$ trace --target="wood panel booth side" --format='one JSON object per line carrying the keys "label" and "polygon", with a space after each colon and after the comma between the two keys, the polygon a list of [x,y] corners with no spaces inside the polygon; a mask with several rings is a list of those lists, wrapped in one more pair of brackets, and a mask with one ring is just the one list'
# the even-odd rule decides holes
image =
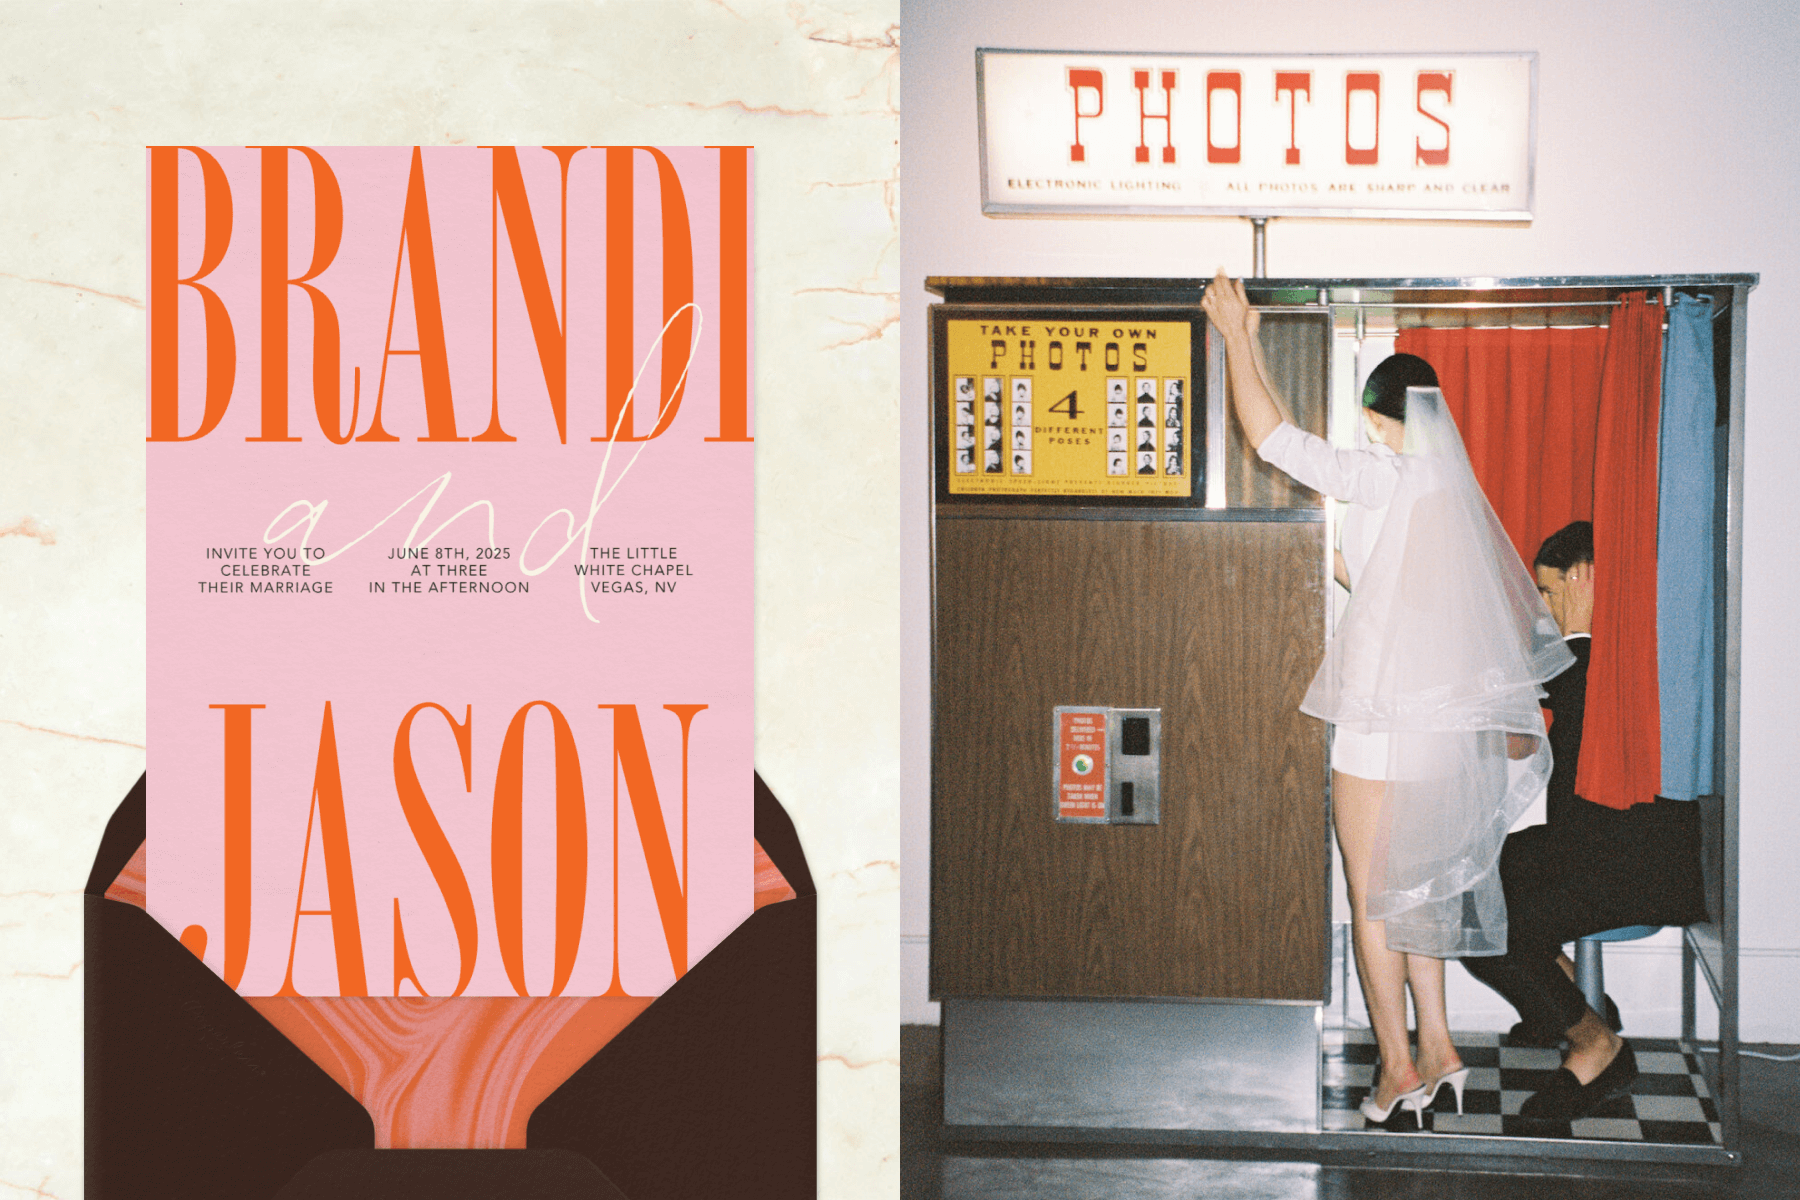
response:
{"label": "wood panel booth side", "polygon": [[[1297,711],[1323,640],[1321,525],[1308,522],[953,520],[938,526],[934,718],[933,991],[954,996],[1163,997],[1322,1000],[1327,911],[1323,725]],[[1158,826],[1058,824],[1051,819],[1052,707],[1073,702],[1161,708],[1164,722],[1162,823]]]}
{"label": "wood panel booth side", "polygon": [[[1327,603],[1322,502],[1231,442],[1217,480],[1206,478],[1226,430],[1220,396],[1209,394],[1204,323],[1192,305],[1056,303],[1055,292],[998,307],[942,305],[933,312],[934,522],[932,993],[961,998],[1159,998],[1323,1002],[1328,988],[1329,852],[1325,726],[1297,710],[1324,644]],[[1066,823],[1054,819],[1055,710],[1065,705],[1157,710],[1160,723],[1160,814],[1156,824]],[[1183,426],[1184,490],[1133,494],[1140,480],[1080,479],[1066,443],[1109,430],[1114,397],[1134,452],[1146,394],[1156,422]],[[1036,475],[973,485],[956,451],[983,422],[989,381],[1016,390],[1029,361],[1037,372],[1021,396],[1035,394]],[[1330,324],[1322,312],[1273,315],[1264,327],[1272,363],[1302,425],[1323,433],[1329,384]],[[1192,361],[1131,341],[1154,328],[1186,340]],[[1006,338],[1038,336],[1030,360]],[[1165,428],[1156,437],[1159,468],[1171,442]],[[1224,506],[1204,508],[1209,483]],[[1186,392],[1190,412],[1165,406]],[[1108,447],[1092,446],[1096,471]]]}

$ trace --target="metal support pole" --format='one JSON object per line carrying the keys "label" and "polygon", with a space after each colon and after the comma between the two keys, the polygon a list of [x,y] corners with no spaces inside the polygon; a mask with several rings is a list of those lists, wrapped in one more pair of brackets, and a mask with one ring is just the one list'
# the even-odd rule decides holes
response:
{"label": "metal support pole", "polygon": [[1604,1013],[1604,972],[1601,942],[1583,938],[1576,941],[1576,980],[1590,1008],[1597,1013]]}
{"label": "metal support pole", "polygon": [[1682,1038],[1697,1055],[1698,1051],[1694,1046],[1698,1036],[1697,1029],[1696,954],[1685,927],[1681,935],[1682,962]]}
{"label": "metal support pole", "polygon": [[1719,1100],[1723,1144],[1728,1151],[1740,1151],[1741,1100],[1739,1050],[1740,965],[1739,960],[1741,679],[1744,541],[1743,530],[1743,487],[1745,452],[1745,380],[1748,286],[1738,284],[1732,289],[1730,343],[1730,394],[1725,557],[1725,619],[1722,645],[1726,685],[1723,691],[1722,737],[1724,746],[1723,891],[1720,927],[1721,968],[1718,1031],[1721,1096]]}
{"label": "metal support pole", "polygon": [[1267,278],[1266,255],[1266,229],[1268,218],[1264,217],[1250,217],[1253,228],[1253,254],[1252,277],[1259,278]]}

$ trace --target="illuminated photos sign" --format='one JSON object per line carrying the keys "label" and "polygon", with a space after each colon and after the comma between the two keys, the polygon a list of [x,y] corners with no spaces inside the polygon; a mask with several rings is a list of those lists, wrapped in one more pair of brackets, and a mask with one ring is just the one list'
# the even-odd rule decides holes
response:
{"label": "illuminated photos sign", "polygon": [[989,51],[977,51],[984,212],[992,214],[1147,214],[1338,216],[1527,220],[1532,216],[1536,53],[1355,56],[1292,56]]}

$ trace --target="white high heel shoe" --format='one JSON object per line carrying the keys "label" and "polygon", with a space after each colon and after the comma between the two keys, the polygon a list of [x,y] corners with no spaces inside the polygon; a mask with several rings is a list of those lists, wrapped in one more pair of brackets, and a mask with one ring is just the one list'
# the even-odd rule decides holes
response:
{"label": "white high heel shoe", "polygon": [[1419,1128],[1423,1129],[1422,1112],[1424,1105],[1428,1102],[1426,1085],[1396,1095],[1385,1108],[1375,1103],[1373,1087],[1360,1106],[1360,1111],[1368,1121],[1378,1124],[1386,1123],[1396,1107],[1403,1105],[1412,1109]]}
{"label": "white high heel shoe", "polygon": [[1434,1102],[1439,1089],[1447,1083],[1451,1088],[1456,1099],[1457,1112],[1460,1116],[1463,1111],[1463,1092],[1471,1069],[1465,1066],[1453,1071],[1449,1072],[1424,1085],[1421,1089],[1425,1094],[1420,1107],[1429,1106]]}

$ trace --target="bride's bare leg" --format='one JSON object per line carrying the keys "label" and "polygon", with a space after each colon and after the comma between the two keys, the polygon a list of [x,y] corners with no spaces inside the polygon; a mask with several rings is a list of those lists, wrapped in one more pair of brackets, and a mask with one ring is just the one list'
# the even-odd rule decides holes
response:
{"label": "bride's bare leg", "polygon": [[1421,955],[1405,954],[1408,983],[1411,987],[1417,1027],[1417,1069],[1424,1080],[1434,1080],[1463,1066],[1449,1033],[1446,1011],[1443,960]]}
{"label": "bride's bare leg", "polygon": [[[1407,1027],[1406,991],[1407,957],[1387,949],[1383,922],[1368,920],[1365,908],[1369,871],[1386,784],[1333,771],[1334,822],[1344,862],[1353,919],[1353,941],[1359,974],[1382,1065],[1374,1098],[1378,1105],[1386,1106],[1397,1094],[1414,1089],[1422,1082],[1413,1061]],[[1441,1011],[1441,963],[1439,977],[1439,1002]]]}

